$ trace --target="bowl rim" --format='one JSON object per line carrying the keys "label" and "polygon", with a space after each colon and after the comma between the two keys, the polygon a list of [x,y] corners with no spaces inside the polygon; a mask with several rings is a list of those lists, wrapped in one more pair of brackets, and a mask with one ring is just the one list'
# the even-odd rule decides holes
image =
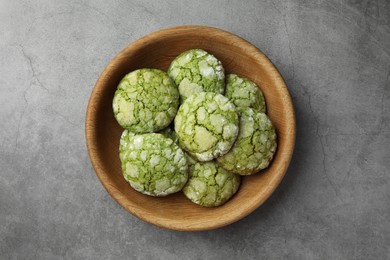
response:
{"label": "bowl rim", "polygon": [[[167,229],[181,231],[196,231],[216,229],[233,223],[245,217],[251,213],[266,201],[277,188],[285,175],[290,164],[294,149],[296,136],[296,122],[294,109],[291,97],[286,84],[282,76],[276,67],[267,56],[256,47],[246,40],[234,34],[224,30],[213,27],[196,25],[186,25],[184,26],[175,26],[153,32],[134,41],[117,54],[106,66],[96,82],[90,96],[87,107],[85,122],[85,135],[88,154],[95,172],[102,185],[114,200],[129,212],[145,222]],[[132,49],[136,49],[148,42],[152,42],[156,39],[160,38],[168,33],[174,33],[181,30],[192,30],[214,32],[227,37],[239,43],[250,51],[255,56],[256,60],[260,60],[267,67],[272,68],[268,71],[282,93],[286,115],[289,119],[288,131],[286,131],[285,150],[288,151],[283,153],[283,165],[275,178],[273,178],[266,190],[262,192],[262,196],[258,198],[258,200],[239,215],[238,214],[230,218],[221,218],[221,222],[210,222],[194,225],[179,225],[162,221],[155,221],[157,219],[141,212],[137,207],[133,207],[130,202],[126,203],[123,201],[128,201],[125,196],[116,190],[110,180],[106,175],[96,153],[95,145],[93,140],[96,140],[96,134],[94,128],[96,123],[93,106],[100,104],[100,96],[96,94],[100,89],[104,88],[105,78],[111,70],[115,69],[122,59],[121,56]]]}

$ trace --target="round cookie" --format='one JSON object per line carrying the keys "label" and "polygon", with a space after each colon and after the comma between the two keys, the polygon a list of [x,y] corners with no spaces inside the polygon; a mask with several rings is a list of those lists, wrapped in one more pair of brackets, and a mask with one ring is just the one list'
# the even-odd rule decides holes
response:
{"label": "round cookie", "polygon": [[224,70],[220,61],[212,55],[201,49],[193,49],[182,53],[172,61],[168,71],[169,76],[174,80],[179,89],[181,101],[183,101],[191,95],[200,92],[213,92],[223,94],[225,86],[224,80],[225,80]]}
{"label": "round cookie", "polygon": [[195,203],[207,207],[215,207],[223,204],[233,196],[238,190],[240,183],[240,176],[227,171],[218,165],[215,161],[202,163],[200,162],[196,162],[190,166],[189,179],[183,190],[185,196]]}
{"label": "round cookie", "polygon": [[177,135],[179,140],[180,146],[188,152],[192,156],[199,161],[209,161],[228,152],[232,146],[238,134],[238,116],[234,105],[223,95],[210,92],[201,92],[191,96],[180,106],[174,122]]}
{"label": "round cookie", "polygon": [[137,135],[125,130],[121,136],[120,145],[120,157],[123,175],[134,189],[144,194],[154,196],[165,196],[180,191],[188,180],[188,163],[183,151],[170,139],[160,134],[154,133]]}
{"label": "round cookie", "polygon": [[238,111],[241,112],[247,108],[252,108],[256,111],[260,111],[261,112],[266,113],[266,106],[264,96],[262,92],[255,83],[248,79],[243,77],[241,77],[235,74],[228,74],[227,77],[226,89],[225,96],[229,98],[230,101],[234,103]]}
{"label": "round cookie", "polygon": [[268,166],[274,155],[277,146],[275,129],[266,114],[260,112],[256,112],[249,108],[248,108],[241,113],[239,134],[235,143],[231,150],[228,153],[221,157],[217,158],[219,164],[228,171],[242,175],[251,175]]}
{"label": "round cookie", "polygon": [[129,73],[120,82],[114,95],[113,104],[114,115],[118,123],[124,128],[136,133],[143,133],[159,131],[169,125],[175,116],[179,105],[179,95],[178,90],[174,83],[165,72],[155,69],[140,69]]}

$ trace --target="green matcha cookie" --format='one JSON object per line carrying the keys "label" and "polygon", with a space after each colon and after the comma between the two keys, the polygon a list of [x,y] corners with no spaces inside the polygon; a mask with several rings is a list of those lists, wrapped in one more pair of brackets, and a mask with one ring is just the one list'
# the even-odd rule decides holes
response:
{"label": "green matcha cookie", "polygon": [[144,133],[158,131],[169,125],[175,116],[179,105],[179,95],[178,90],[174,83],[165,72],[155,69],[140,69],[127,74],[120,82],[114,96],[113,103],[113,109],[115,118],[122,127],[136,133]]}
{"label": "green matcha cookie", "polygon": [[134,189],[144,194],[155,196],[165,196],[180,191],[188,180],[188,164],[183,151],[170,139],[160,134],[153,133],[137,135],[133,134],[126,129],[121,136],[120,145],[120,157],[122,169],[124,177]]}
{"label": "green matcha cookie", "polygon": [[276,136],[275,129],[266,114],[259,112],[254,112],[252,109],[248,108],[241,113],[241,114],[239,135],[233,147],[228,153],[221,157],[217,158],[219,164],[228,171],[242,175],[251,175],[267,167],[272,159],[277,147]]}
{"label": "green matcha cookie", "polygon": [[264,96],[262,92],[255,83],[248,79],[243,77],[238,76],[234,74],[230,74],[227,76],[227,80],[225,96],[229,98],[229,100],[235,104],[237,110],[241,112],[247,108],[252,108],[256,111],[259,111],[265,113],[266,111],[266,106]]}
{"label": "green matcha cookie", "polygon": [[184,194],[193,202],[202,206],[208,207],[212,207],[221,205],[231,198],[238,190],[240,183],[240,176],[227,171],[218,165],[215,161],[205,163],[197,162],[190,167],[190,171],[189,173],[190,177],[187,183],[183,189]]}
{"label": "green matcha cookie", "polygon": [[168,70],[168,74],[175,82],[179,89],[181,101],[183,101],[193,94],[201,92],[213,92],[223,94],[225,86],[224,81],[225,77],[223,68],[221,62],[212,55],[201,49],[192,49],[194,50],[189,50],[181,54],[173,60]]}
{"label": "green matcha cookie", "polygon": [[234,105],[223,95],[210,92],[202,92],[190,96],[180,107],[174,122],[175,124],[175,130],[179,139],[180,146],[190,153],[193,157],[199,161],[209,161],[228,152],[232,146],[238,134],[238,117]]}

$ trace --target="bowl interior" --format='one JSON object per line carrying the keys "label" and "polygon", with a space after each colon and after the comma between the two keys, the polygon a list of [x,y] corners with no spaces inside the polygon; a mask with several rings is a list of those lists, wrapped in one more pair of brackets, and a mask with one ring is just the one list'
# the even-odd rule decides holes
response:
{"label": "bowl interior", "polygon": [[[280,182],[285,173],[291,158],[295,139],[295,123],[294,114],[289,94],[282,78],[269,60],[256,48],[244,40],[230,33],[214,28],[194,26],[186,26],[163,30],[149,35],[131,44],[114,58],[106,68],[97,82],[90,99],[88,107],[86,123],[86,135],[88,149],[92,163],[99,178],[109,193],[126,209],[147,222],[166,228],[178,230],[203,230],[215,228],[229,224],[249,214],[268,198]],[[215,55],[223,64],[226,74],[233,73],[247,77],[257,83],[265,95],[268,113],[277,131],[278,139],[278,148],[273,161],[269,168],[255,175],[244,177],[238,193],[224,205],[216,208],[205,208],[192,203],[181,192],[162,198],[157,198],[143,195],[132,189],[122,176],[118,150],[120,136],[123,130],[116,122],[112,110],[112,98],[119,82],[125,74],[136,69],[145,68],[156,68],[166,71],[174,57],[182,52],[194,48],[201,48]]]}

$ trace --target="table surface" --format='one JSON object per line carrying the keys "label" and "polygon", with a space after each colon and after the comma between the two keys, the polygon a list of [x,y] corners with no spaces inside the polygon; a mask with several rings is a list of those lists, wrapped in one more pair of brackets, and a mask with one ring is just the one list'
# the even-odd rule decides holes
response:
{"label": "table surface", "polygon": [[[164,1],[12,1],[0,0],[0,118],[1,122],[0,133],[0,258],[7,259],[236,259],[390,259],[390,1],[303,1],[192,1],[188,0]],[[176,25],[206,25],[221,28],[243,37],[261,49],[276,65],[285,79],[291,93],[296,110],[297,134],[295,153],[286,176],[277,190],[266,203],[247,217],[229,226],[212,231],[190,233],[165,230],[145,223],[128,213],[108,195],[94,173],[86,150],[84,128],[86,105],[95,82],[110,59],[131,42],[148,33]]]}

